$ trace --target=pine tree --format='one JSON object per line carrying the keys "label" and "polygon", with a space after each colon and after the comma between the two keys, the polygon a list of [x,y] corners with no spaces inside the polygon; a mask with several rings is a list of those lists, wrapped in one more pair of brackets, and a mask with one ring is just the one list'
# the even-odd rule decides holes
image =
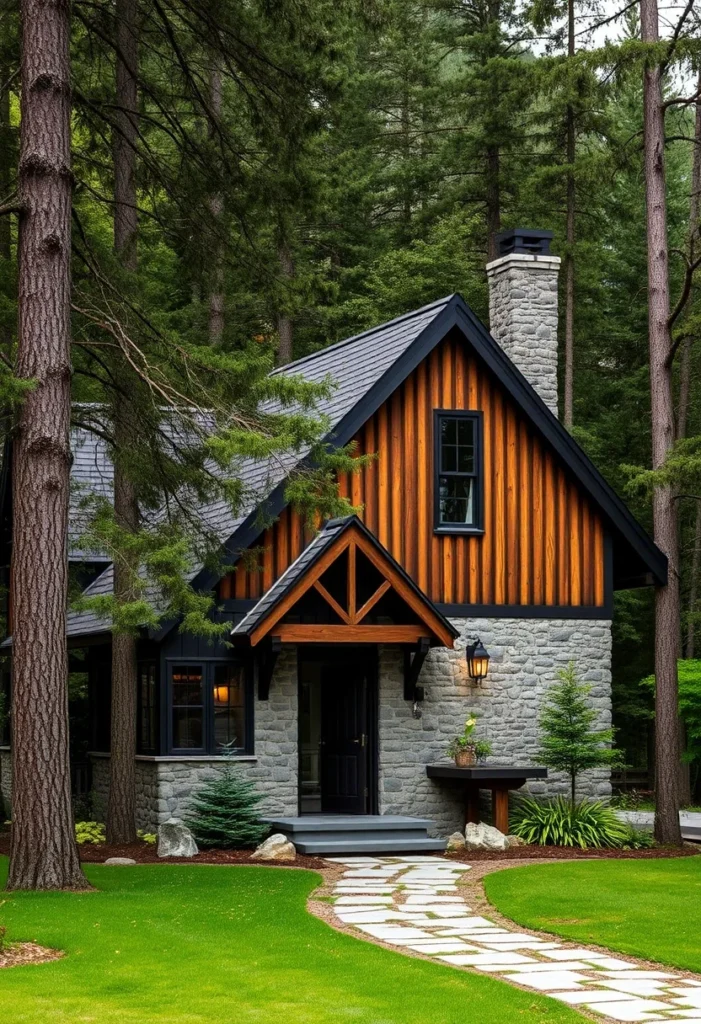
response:
{"label": "pine tree", "polygon": [[227,765],[219,777],[203,786],[193,797],[191,814],[185,819],[186,825],[190,828],[200,846],[226,848],[244,848],[257,845],[270,829],[259,817],[258,806],[262,797],[255,789],[252,783],[242,777],[232,765]]}
{"label": "pine tree", "polygon": [[588,697],[592,687],[579,682],[574,664],[570,662],[567,667],[558,672],[559,681],[550,688],[547,702],[542,710],[540,722],[543,733],[539,757],[548,768],[566,773],[570,779],[571,804],[575,804],[577,778],[581,772],[611,765],[619,761],[620,753],[608,746],[613,740],[613,729],[597,730],[593,728],[598,713],[589,705]]}

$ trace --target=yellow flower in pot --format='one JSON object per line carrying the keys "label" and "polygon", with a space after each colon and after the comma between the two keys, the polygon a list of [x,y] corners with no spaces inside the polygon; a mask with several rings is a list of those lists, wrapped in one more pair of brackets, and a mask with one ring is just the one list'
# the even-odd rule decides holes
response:
{"label": "yellow flower in pot", "polygon": [[477,740],[474,736],[474,731],[477,724],[477,717],[471,713],[466,720],[463,733],[455,737],[450,743],[446,751],[447,755],[453,758],[457,767],[468,767],[473,766],[479,761],[487,757],[491,752],[491,744],[486,740]]}

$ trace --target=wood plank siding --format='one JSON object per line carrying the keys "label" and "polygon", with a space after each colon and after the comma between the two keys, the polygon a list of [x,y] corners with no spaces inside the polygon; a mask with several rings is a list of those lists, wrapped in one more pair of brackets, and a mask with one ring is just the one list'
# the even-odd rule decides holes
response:
{"label": "wood plank siding", "polygon": [[[430,354],[364,425],[356,437],[359,453],[377,453],[378,458],[360,472],[339,479],[340,492],[363,508],[359,516],[433,602],[450,605],[605,606],[604,530],[601,516],[513,403],[491,372],[450,335]],[[474,536],[434,534],[434,420],[434,409],[480,410],[483,415],[484,451],[484,534]],[[310,536],[294,511],[288,507],[259,540],[261,569],[239,569],[220,583],[220,598],[254,599],[262,595],[308,543]]]}

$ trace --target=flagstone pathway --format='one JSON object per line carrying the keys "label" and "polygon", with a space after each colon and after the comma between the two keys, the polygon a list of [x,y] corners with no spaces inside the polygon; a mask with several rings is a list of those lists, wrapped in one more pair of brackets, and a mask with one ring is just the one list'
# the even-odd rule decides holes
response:
{"label": "flagstone pathway", "polygon": [[674,1020],[682,1024],[701,1024],[701,980],[664,969],[649,969],[649,965],[609,955],[599,949],[573,948],[548,936],[542,937],[506,927],[470,911],[456,884],[470,866],[428,857],[347,857],[326,858],[346,869],[333,888],[333,912],[341,923],[383,942],[432,957],[447,964],[492,973],[505,980],[548,995],[576,1007],[582,1007],[611,1021],[655,1023]]}

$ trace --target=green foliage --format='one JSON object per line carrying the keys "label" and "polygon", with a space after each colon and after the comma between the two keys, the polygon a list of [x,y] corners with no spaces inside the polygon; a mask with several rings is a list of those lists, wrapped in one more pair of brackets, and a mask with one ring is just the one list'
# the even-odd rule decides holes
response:
{"label": "green foliage", "polygon": [[246,848],[255,846],[268,834],[269,828],[260,818],[258,807],[262,796],[257,793],[253,784],[243,777],[234,766],[227,764],[219,776],[199,789],[192,798],[190,811],[184,820],[200,846],[223,848]]}
{"label": "green foliage", "polygon": [[582,801],[574,804],[561,796],[548,801],[529,799],[519,800],[512,816],[511,831],[529,844],[587,848],[637,848],[642,840],[625,823],[619,820],[612,808],[599,802]]}
{"label": "green foliage", "polygon": [[[678,672],[678,690],[679,712],[685,728],[686,748],[683,759],[693,765],[697,775],[701,764],[701,659],[682,659],[677,662]],[[641,690],[654,693],[655,676],[648,676],[640,682]]]}
{"label": "green foliage", "polygon": [[157,834],[147,832],[143,830],[139,829],[137,832],[137,838],[141,841],[148,845],[156,845],[158,838]]}
{"label": "green foliage", "polygon": [[106,842],[105,824],[94,821],[79,821],[75,823],[75,829],[76,841],[78,845],[88,844],[89,845],[100,845]]}
{"label": "green foliage", "polygon": [[588,697],[592,687],[579,682],[574,663],[570,662],[567,667],[558,672],[559,681],[551,686],[541,713],[540,723],[542,731],[541,745],[538,757],[547,767],[566,773],[570,779],[572,806],[575,802],[576,780],[581,772],[618,763],[622,755],[607,745],[613,742],[613,729],[597,730],[593,728],[598,713],[589,705]]}
{"label": "green foliage", "polygon": [[466,719],[464,728],[462,733],[451,740],[450,744],[446,750],[446,754],[451,757],[455,757],[457,753],[464,750],[473,749],[478,760],[486,758],[492,752],[492,745],[488,740],[475,738],[474,733],[477,723],[477,717],[474,713],[470,713]]}

